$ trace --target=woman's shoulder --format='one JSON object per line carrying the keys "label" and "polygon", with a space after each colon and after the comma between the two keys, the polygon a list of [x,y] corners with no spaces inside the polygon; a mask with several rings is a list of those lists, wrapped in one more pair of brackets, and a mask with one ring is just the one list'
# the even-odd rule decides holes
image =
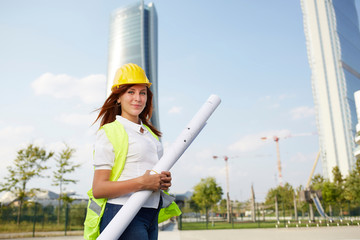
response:
{"label": "woman's shoulder", "polygon": [[113,122],[107,123],[103,125],[100,129],[103,129],[117,127],[122,127],[123,129],[123,124],[119,121],[115,119]]}
{"label": "woman's shoulder", "polygon": [[114,121],[106,124],[104,124],[99,130],[99,131],[102,130],[105,132],[108,137],[113,136],[124,135],[126,136],[127,134],[125,129],[122,123],[117,120]]}

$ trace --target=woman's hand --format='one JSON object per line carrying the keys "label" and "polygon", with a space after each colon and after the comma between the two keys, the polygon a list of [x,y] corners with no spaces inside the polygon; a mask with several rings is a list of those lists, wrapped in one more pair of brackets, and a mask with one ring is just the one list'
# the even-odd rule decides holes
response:
{"label": "woman's hand", "polygon": [[160,185],[161,183],[160,189],[163,190],[167,191],[171,185],[171,179],[172,181],[171,173],[168,171],[162,171],[161,174],[160,181],[161,179]]}
{"label": "woman's hand", "polygon": [[171,185],[171,180],[172,180],[170,172],[166,171],[161,172],[161,174],[151,174],[151,170],[147,170],[143,176],[141,178],[141,182],[143,186],[143,188],[141,189],[145,190],[158,191],[159,189],[167,191]]}
{"label": "woman's hand", "polygon": [[147,170],[144,175],[140,177],[142,186],[142,190],[146,190],[157,191],[161,188],[161,174],[151,174],[151,170]]}

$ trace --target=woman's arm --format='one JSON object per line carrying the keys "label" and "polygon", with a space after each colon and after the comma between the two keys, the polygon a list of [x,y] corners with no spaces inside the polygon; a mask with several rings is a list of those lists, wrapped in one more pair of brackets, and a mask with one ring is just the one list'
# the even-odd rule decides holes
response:
{"label": "woman's arm", "polygon": [[160,189],[166,189],[171,186],[171,176],[170,172],[163,172],[160,174],[150,174],[150,170],[147,170],[145,174],[139,177],[133,179],[122,181],[109,181],[111,170],[95,170],[92,189],[95,198],[113,198],[121,196],[130,193],[142,190],[147,190],[156,191]]}

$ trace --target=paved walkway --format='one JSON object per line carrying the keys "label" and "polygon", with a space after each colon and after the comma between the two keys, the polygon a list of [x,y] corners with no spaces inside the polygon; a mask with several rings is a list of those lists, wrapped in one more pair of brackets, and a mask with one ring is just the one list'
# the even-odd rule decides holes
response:
{"label": "paved walkway", "polygon": [[158,240],[181,240],[180,234],[181,230],[180,232],[178,229],[177,223],[170,223],[163,231],[159,231],[159,235]]}
{"label": "paved walkway", "polygon": [[278,229],[274,228],[270,229],[251,229],[217,230],[191,231],[181,231],[179,239],[184,240],[219,240],[217,239],[226,240],[246,239],[253,240],[300,240],[360,240],[360,227],[356,226],[350,227],[333,227],[325,228],[327,227],[315,228],[291,228],[287,229],[285,228]]}
{"label": "paved walkway", "polygon": [[[177,226],[173,224],[163,231],[159,231],[159,240],[234,240],[238,239],[261,240],[304,240],[360,240],[360,226],[325,227],[315,228],[316,227],[308,228],[282,228],[278,229],[274,228],[270,229],[243,229],[221,230],[208,230],[186,231],[178,231]],[[79,240],[83,239],[82,236],[61,236],[59,237],[49,237],[21,238],[17,240],[20,240]]]}

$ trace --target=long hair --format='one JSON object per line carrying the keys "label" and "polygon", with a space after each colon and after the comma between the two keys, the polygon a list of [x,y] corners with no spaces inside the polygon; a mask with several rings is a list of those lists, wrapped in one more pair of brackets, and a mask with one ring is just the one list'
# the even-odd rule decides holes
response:
{"label": "long hair", "polygon": [[[118,105],[117,102],[118,98],[124,94],[129,88],[134,86],[130,84],[122,85],[115,89],[113,89],[109,97],[105,101],[102,107],[97,110],[99,110],[99,114],[94,123],[101,119],[100,127],[108,123],[110,123],[116,120],[116,115],[121,115],[122,111],[121,109],[121,105]],[[152,100],[153,95],[150,89],[147,86],[147,98],[146,105],[142,112],[139,115],[140,120],[141,118],[142,123],[149,127],[153,133],[160,137],[162,133],[153,126],[150,121],[152,114],[153,109]]]}

